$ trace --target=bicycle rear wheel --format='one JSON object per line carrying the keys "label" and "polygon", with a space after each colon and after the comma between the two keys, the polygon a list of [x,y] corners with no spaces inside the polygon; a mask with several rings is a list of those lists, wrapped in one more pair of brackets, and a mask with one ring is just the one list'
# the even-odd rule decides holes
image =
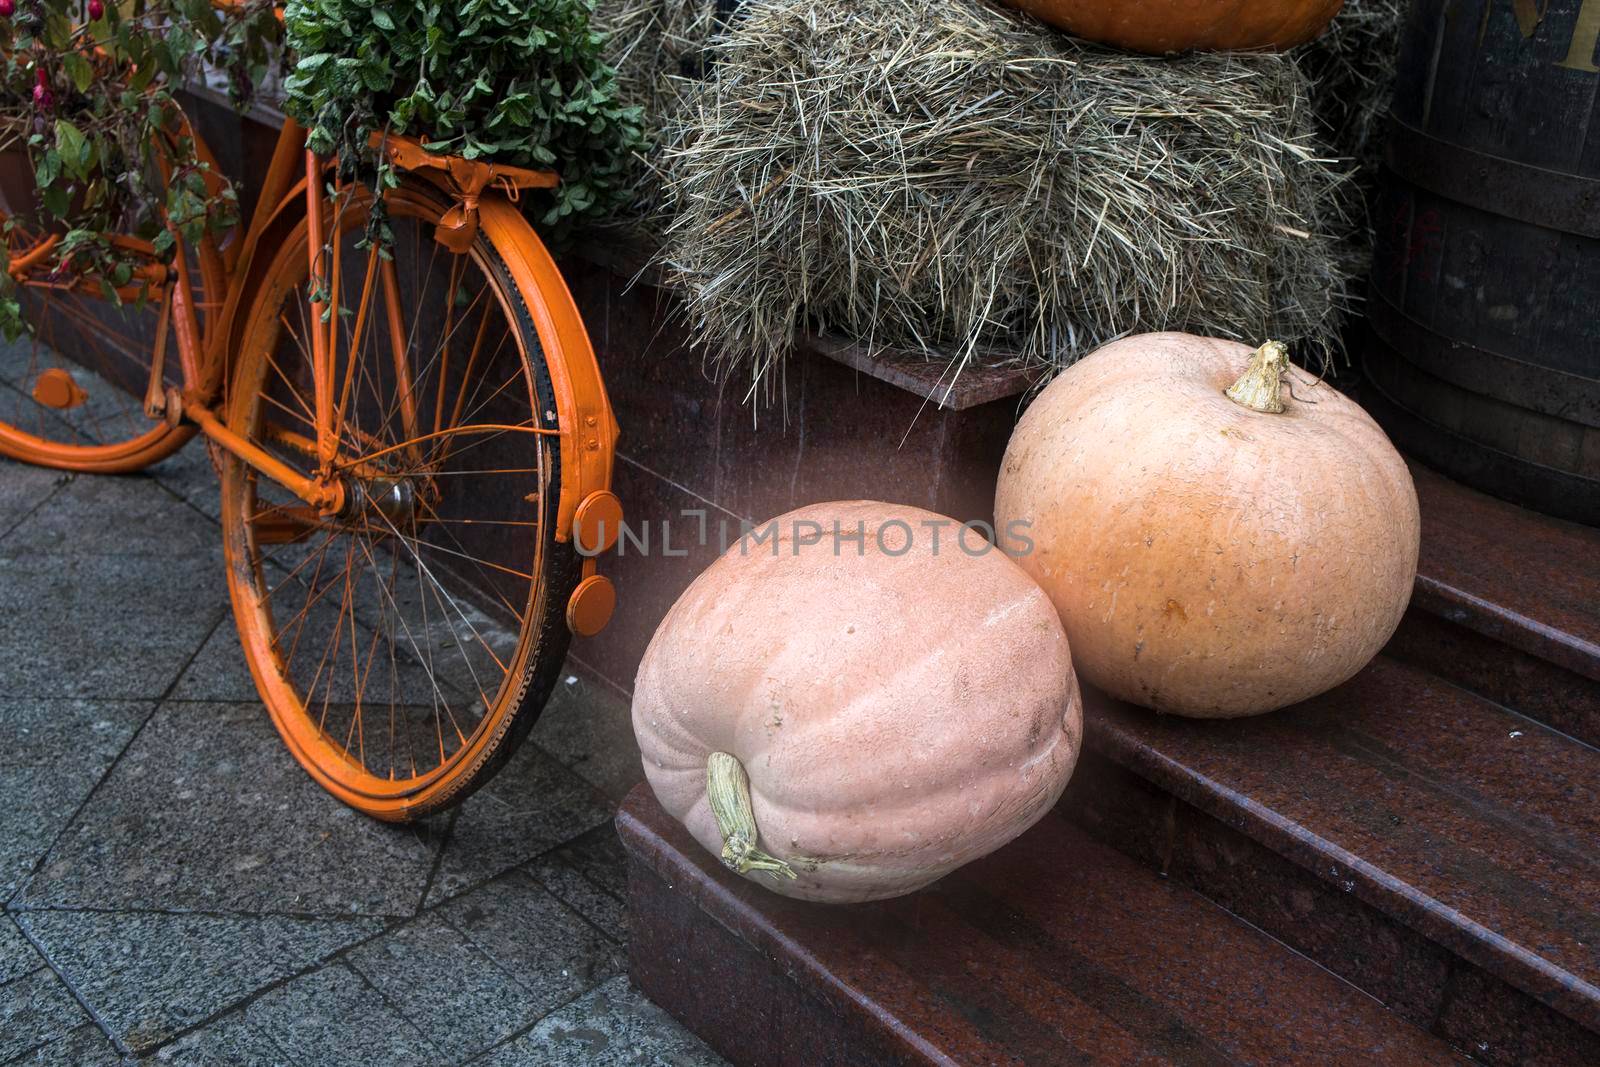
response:
{"label": "bicycle rear wheel", "polygon": [[[119,234],[111,238],[143,279],[124,286],[117,300],[107,297],[100,274],[55,273],[53,248],[60,242],[60,226],[39,221],[37,209],[13,216],[6,211],[31,193],[31,176],[7,173],[0,185],[0,240],[4,240],[23,313],[31,332],[11,343],[0,339],[0,454],[38,465],[72,470],[117,473],[140,469],[167,456],[193,436],[193,430],[146,414],[145,403],[153,375],[156,347],[164,332],[165,358],[158,393],[186,383],[176,325],[162,322],[176,286],[176,271],[163,264],[147,241]],[[226,276],[212,237],[195,247],[182,246],[192,299],[202,330],[225,298]],[[160,204],[137,202],[126,205],[126,229],[159,227],[163,212]],[[161,167],[154,145],[146,164],[154,172]],[[15,149],[12,158],[0,161],[0,167],[16,168]]]}
{"label": "bicycle rear wheel", "polygon": [[[292,754],[324,788],[358,810],[389,821],[418,818],[460,801],[494,772],[530,728],[548,695],[570,640],[563,614],[581,567],[573,547],[555,539],[562,445],[547,360],[563,356],[546,351],[506,265],[482,234],[460,255],[434,241],[434,229],[451,203],[424,181],[408,180],[385,196],[394,236],[392,261],[359,246],[368,219],[368,193],[352,192],[330,223],[328,292],[342,305],[331,379],[344,416],[334,468],[345,488],[346,506],[337,516],[316,513],[236,459],[224,460],[222,514],[230,589],[242,643],[263,700]],[[228,427],[309,477],[318,471],[309,333],[313,325],[307,225],[302,221],[274,256],[244,328],[227,410]]]}

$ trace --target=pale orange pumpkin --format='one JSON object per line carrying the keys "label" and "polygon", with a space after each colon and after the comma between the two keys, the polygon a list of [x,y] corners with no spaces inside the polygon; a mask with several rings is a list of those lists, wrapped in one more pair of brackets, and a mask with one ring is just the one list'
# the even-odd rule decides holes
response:
{"label": "pale orange pumpkin", "polygon": [[1253,49],[1284,50],[1306,42],[1320,35],[1343,6],[1343,0],[1001,0],[1006,4],[1080,37],[1133,51],[1160,54],[1196,50]]}
{"label": "pale orange pumpkin", "polygon": [[1074,767],[1081,741],[1081,703],[1065,636],[1050,601],[1031,579],[999,550],[976,552],[983,538],[970,532],[960,541],[952,521],[913,507],[856,501],[809,506],[774,520],[779,540],[734,546],[697,579],[670,610],[651,642],[636,676],[632,713],[647,778],[663,807],[730,868],[785,895],[820,901],[862,901],[906,894],[1006,843],[1037,821],[1057,801]]}
{"label": "pale orange pumpkin", "polygon": [[1256,350],[1235,342],[1164,332],[1131,337],[1106,345],[1059,375],[1029,407],[1009,443],[996,491],[996,526],[1018,529],[1032,544],[1017,560],[1047,591],[1062,617],[1080,676],[1116,696],[1152,708],[1199,717],[1231,717],[1264,712],[1309,698],[1350,678],[1387,643],[1407,606],[1416,572],[1420,523],[1416,494],[1408,469],[1377,424],[1353,401],[1290,365],[1283,346],[1271,342]]}

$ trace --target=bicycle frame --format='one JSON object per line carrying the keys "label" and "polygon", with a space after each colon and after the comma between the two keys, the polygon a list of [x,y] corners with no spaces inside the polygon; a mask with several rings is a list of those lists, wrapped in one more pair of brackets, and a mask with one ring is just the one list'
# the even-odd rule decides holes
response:
{"label": "bicycle frame", "polygon": [[[188,385],[184,390],[170,390],[158,403],[168,420],[187,419],[210,441],[300,498],[322,515],[334,515],[346,505],[341,471],[353,465],[337,457],[344,406],[334,375],[337,315],[330,316],[330,329],[310,331],[318,476],[308,478],[227,428],[215,410],[239,318],[249,306],[256,274],[255,254],[270,233],[307,219],[312,276],[329,278],[331,302],[337,303],[338,267],[321,263],[330,213],[338,207],[325,188],[329,165],[305,147],[305,130],[289,118],[279,135],[255,210],[243,234],[221,252],[229,286],[220,310],[203,331],[184,255],[176,257],[170,315]],[[506,431],[559,435],[563,440],[556,540],[566,542],[576,534],[586,551],[614,541],[621,517],[609,488],[618,429],[585,327],[565,301],[529,306],[544,349],[561,357],[548,360],[556,402],[559,431],[530,426],[499,427]],[[556,174],[433,155],[412,139],[396,138],[376,142],[396,168],[432,181],[457,201],[435,238],[451,252],[463,254],[480,231],[494,243],[524,293],[565,292],[565,283],[541,242],[506,194],[529,188],[551,187],[558,181]],[[356,309],[357,334],[374,300],[369,286]],[[415,428],[415,411],[407,404],[401,414]],[[316,319],[324,313],[323,303],[313,302]],[[394,283],[392,271],[385,275],[386,288]],[[159,361],[151,380],[161,381]],[[211,155],[196,135],[205,158]]]}

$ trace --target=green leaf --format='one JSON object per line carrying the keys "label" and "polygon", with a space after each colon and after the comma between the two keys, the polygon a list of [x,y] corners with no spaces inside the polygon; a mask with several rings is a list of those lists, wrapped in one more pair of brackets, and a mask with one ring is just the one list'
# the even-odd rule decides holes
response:
{"label": "green leaf", "polygon": [[62,58],[62,64],[74,86],[80,93],[87,92],[94,80],[94,71],[87,59],[81,54],[75,51],[66,53]]}
{"label": "green leaf", "polygon": [[35,180],[38,187],[43,189],[52,186],[61,172],[61,161],[59,153],[53,149],[49,149],[39,159],[36,165]]}
{"label": "green leaf", "polygon": [[[286,11],[286,36],[302,59],[287,81],[285,109],[306,125],[316,150],[337,155],[344,173],[368,173],[381,186],[393,185],[397,176],[377,163],[366,143],[367,132],[378,128],[423,137],[439,151],[524,165],[556,166],[585,185],[580,191],[530,191],[522,202],[532,214],[557,219],[602,213],[619,200],[632,155],[641,147],[637,113],[617,103],[614,72],[601,59],[602,38],[588,23],[593,0],[464,0],[454,5],[432,0],[400,5],[383,0],[292,0]],[[382,242],[386,227],[377,211],[368,226],[368,238]]]}
{"label": "green leaf", "polygon": [[41,194],[41,199],[47,210],[56,217],[64,219],[69,211],[70,203],[68,190],[62,185],[58,184],[43,190]]}
{"label": "green leaf", "polygon": [[78,127],[65,119],[58,119],[55,125],[56,146],[63,168],[68,172],[79,178],[87,178],[93,152],[92,146]]}

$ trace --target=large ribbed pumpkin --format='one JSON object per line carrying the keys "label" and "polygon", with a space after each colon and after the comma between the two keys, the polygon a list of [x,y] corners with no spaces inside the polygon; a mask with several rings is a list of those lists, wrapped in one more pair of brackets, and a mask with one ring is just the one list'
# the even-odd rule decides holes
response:
{"label": "large ribbed pumpkin", "polygon": [[1319,36],[1342,7],[1343,0],[1001,0],[1007,4],[1078,36],[1128,50],[1158,54],[1204,49],[1288,49]]}
{"label": "large ribbed pumpkin", "polygon": [[1370,660],[1394,633],[1410,597],[1419,547],[1419,507],[1408,468],[1378,426],[1356,403],[1289,364],[1283,345],[1269,343],[1256,350],[1236,342],[1165,333],[1136,336],[1104,346],[1061,374],[1029,407],[1008,445],[996,494],[996,525],[1032,542],[1017,560],[1048,592],[1060,612],[1081,677],[1118,697],[1157,709],[1200,717],[1231,717],[1263,712],[1311,697],[1348,679]]}
{"label": "large ribbed pumpkin", "polygon": [[784,895],[829,902],[863,901],[906,894],[1003,845],[1037,821],[1057,801],[1074,767],[1081,740],[1081,703],[1065,636],[1049,599],[1019,567],[973,532],[958,541],[952,521],[912,507],[854,500],[810,506],[773,520],[774,539],[736,544],[700,576],[670,610],[647,649],[636,679],[632,713],[647,778],[663,807],[730,868]]}

